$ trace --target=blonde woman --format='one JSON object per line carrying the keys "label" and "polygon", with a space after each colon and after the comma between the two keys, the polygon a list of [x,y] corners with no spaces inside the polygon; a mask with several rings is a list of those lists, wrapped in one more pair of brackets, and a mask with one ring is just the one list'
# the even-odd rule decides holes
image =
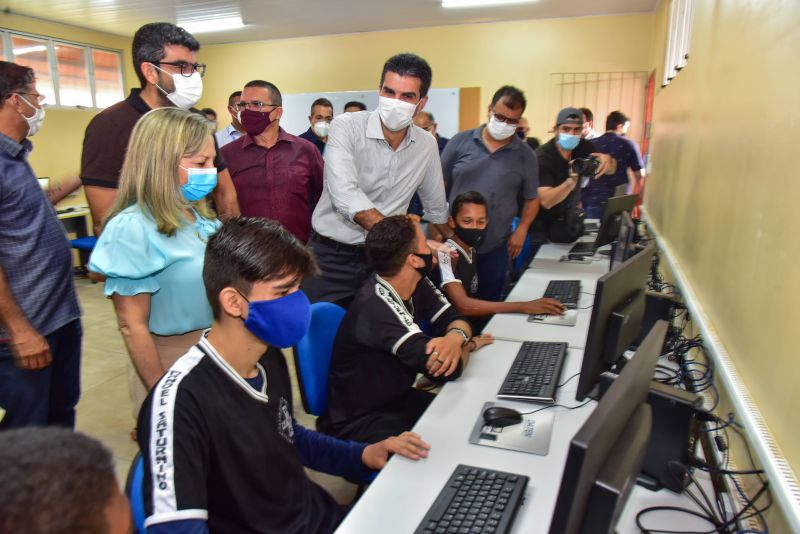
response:
{"label": "blonde woman", "polygon": [[129,373],[129,386],[135,415],[138,411],[147,391],[153,387],[166,370],[200,338],[202,330],[211,326],[212,314],[205,295],[202,274],[204,253],[207,240],[221,225],[204,199],[216,184],[215,152],[211,124],[201,115],[176,108],[159,108],[144,115],[133,130],[122,169],[118,195],[104,224],[104,228],[90,259],[89,269],[106,277],[104,293],[113,300],[120,328],[135,371]]}

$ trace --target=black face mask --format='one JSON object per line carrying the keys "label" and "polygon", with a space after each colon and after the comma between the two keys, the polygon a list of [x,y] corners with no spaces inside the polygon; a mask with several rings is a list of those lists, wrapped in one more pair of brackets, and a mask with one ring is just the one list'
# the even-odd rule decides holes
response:
{"label": "black face mask", "polygon": [[433,259],[432,253],[425,254],[417,253],[413,254],[425,262],[424,266],[415,268],[420,274],[423,278],[426,277],[433,272],[434,268]]}
{"label": "black face mask", "polygon": [[454,231],[457,236],[466,244],[471,247],[475,247],[479,245],[485,236],[487,229],[485,228],[481,229],[475,228],[466,228],[456,225]]}

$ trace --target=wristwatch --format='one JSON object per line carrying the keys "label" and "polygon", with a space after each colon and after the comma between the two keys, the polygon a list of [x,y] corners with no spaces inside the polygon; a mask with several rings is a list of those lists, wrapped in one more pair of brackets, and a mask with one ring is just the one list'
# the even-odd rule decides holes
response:
{"label": "wristwatch", "polygon": [[447,333],[454,332],[456,332],[462,336],[463,338],[462,346],[463,346],[469,342],[470,338],[468,334],[462,329],[457,327],[453,327],[448,330]]}

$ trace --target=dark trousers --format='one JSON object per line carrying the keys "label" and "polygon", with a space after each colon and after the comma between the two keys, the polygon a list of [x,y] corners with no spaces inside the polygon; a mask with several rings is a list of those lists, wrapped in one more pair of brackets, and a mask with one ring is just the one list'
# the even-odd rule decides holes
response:
{"label": "dark trousers", "polygon": [[0,405],[6,412],[5,416],[0,422],[0,430],[28,426],[56,425],[71,428],[75,427],[75,410],[80,394],[80,362],[82,331],[80,320],[76,319],[61,327],[45,337],[50,349],[52,363],[45,368],[33,371],[22,369],[18,366],[9,346],[0,342]]}
{"label": "dark trousers", "polygon": [[302,288],[311,302],[333,302],[347,309],[355,294],[373,271],[368,266],[364,248],[335,242],[313,233],[309,243],[321,272],[320,275],[306,279],[302,284]]}
{"label": "dark trousers", "polygon": [[340,439],[349,440],[365,443],[376,443],[389,437],[396,436],[406,431],[410,431],[436,396],[432,393],[410,388],[403,398],[392,404],[377,411],[369,413],[348,422],[340,428],[332,429],[323,418],[317,420],[317,427],[319,431],[332,435]]}
{"label": "dark trousers", "polygon": [[509,258],[506,241],[502,245],[489,252],[477,254],[477,272],[479,283],[476,298],[483,300],[494,301],[500,301],[504,290],[509,269]]}

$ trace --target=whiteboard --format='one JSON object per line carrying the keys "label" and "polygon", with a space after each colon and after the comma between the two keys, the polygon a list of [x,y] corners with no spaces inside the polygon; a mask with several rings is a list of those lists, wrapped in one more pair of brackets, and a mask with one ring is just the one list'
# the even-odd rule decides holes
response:
{"label": "whiteboard", "polygon": [[[371,91],[354,91],[283,94],[283,114],[280,121],[282,128],[291,134],[298,135],[306,131],[310,125],[308,120],[311,104],[318,98],[327,98],[332,102],[335,116],[341,115],[345,103],[352,101],[359,101],[364,103],[370,111],[377,107],[378,99],[378,90]],[[430,89],[428,94],[429,98],[424,110],[432,113],[438,126],[437,133],[441,136],[449,138],[459,131],[459,88],[443,88],[441,89]]]}

